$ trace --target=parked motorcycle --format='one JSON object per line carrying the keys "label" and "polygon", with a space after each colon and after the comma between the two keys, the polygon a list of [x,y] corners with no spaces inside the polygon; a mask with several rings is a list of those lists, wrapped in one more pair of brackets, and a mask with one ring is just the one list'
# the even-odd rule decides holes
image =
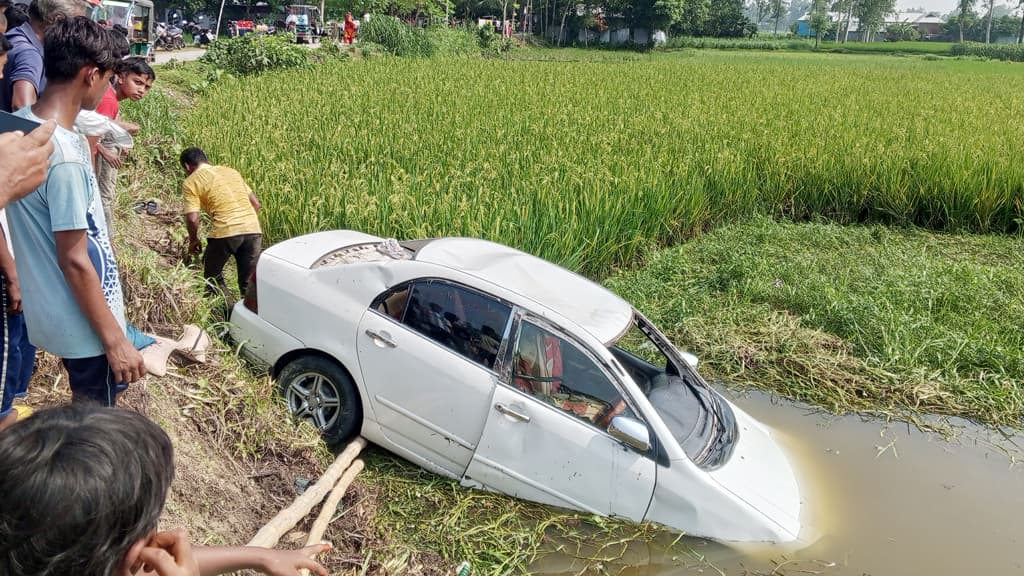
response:
{"label": "parked motorcycle", "polygon": [[183,30],[176,26],[172,26],[162,22],[157,22],[155,33],[154,49],[176,50],[184,47]]}
{"label": "parked motorcycle", "polygon": [[206,46],[213,42],[215,38],[211,30],[201,26],[193,22],[186,25],[186,27],[191,33],[193,37],[193,44],[197,46]]}

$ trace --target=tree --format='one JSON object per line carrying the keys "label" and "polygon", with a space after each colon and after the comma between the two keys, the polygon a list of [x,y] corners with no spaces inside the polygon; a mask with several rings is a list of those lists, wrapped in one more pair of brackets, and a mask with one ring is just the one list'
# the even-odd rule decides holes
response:
{"label": "tree", "polygon": [[995,0],[987,0],[987,6],[988,6],[986,19],[987,23],[986,26],[986,30],[985,43],[987,44],[991,42],[992,19],[993,19],[994,4]]}
{"label": "tree", "polygon": [[886,16],[894,11],[895,7],[895,0],[859,0],[854,11],[860,23],[860,27],[865,33],[865,41],[870,41],[877,32],[882,29]]}
{"label": "tree", "polygon": [[958,9],[959,13],[958,18],[960,37],[959,42],[964,43],[964,30],[963,23],[969,14],[973,14],[973,8],[977,0],[958,0]]}
{"label": "tree", "polygon": [[786,13],[788,2],[785,0],[769,0],[771,8],[770,16],[774,21],[774,34],[778,34],[779,23],[781,19]]}
{"label": "tree", "polygon": [[1019,44],[1024,44],[1024,0],[1021,0],[1018,7],[1021,11],[1021,16],[1020,25],[1017,42]]}
{"label": "tree", "polygon": [[831,22],[829,17],[827,0],[813,0],[810,15],[809,25],[815,36],[815,49],[820,48],[820,41],[822,34],[826,33]]}
{"label": "tree", "polygon": [[744,14],[742,0],[714,0],[710,5],[707,22],[704,27],[704,34],[719,37],[741,37],[749,35],[752,28],[756,28]]}
{"label": "tree", "polygon": [[756,16],[756,22],[758,26],[768,17],[771,7],[771,0],[755,0]]}

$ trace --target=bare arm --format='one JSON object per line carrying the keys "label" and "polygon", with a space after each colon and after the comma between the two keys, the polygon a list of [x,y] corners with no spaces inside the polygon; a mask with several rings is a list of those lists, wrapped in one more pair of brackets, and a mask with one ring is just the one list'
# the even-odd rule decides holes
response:
{"label": "bare arm", "polygon": [[78,304],[102,343],[112,370],[117,381],[123,383],[132,383],[140,379],[145,372],[142,356],[126,338],[125,332],[112,313],[104,296],[97,273],[88,255],[88,241],[85,229],[55,232],[57,248],[58,264],[70,289]]}
{"label": "bare arm", "polygon": [[185,214],[185,221],[188,232],[189,250],[189,254],[197,254],[200,250],[199,235],[199,226],[200,220],[198,212],[189,212]]}
{"label": "bare arm", "polygon": [[133,136],[137,134],[140,129],[140,125],[133,123],[116,119],[112,121]]}
{"label": "bare arm", "polygon": [[26,106],[34,105],[37,100],[38,96],[35,88],[32,83],[26,80],[19,80],[14,82],[12,90],[12,110],[18,110]]}
{"label": "bare arm", "polygon": [[10,252],[3,229],[2,225],[0,225],[0,271],[6,279],[8,294],[8,301],[7,312],[17,313],[22,311],[22,303],[21,299],[20,286],[14,260]]}
{"label": "bare arm", "polygon": [[257,547],[193,547],[193,554],[201,576],[213,576],[248,569],[255,570],[271,576],[299,576],[299,569],[306,569],[319,576],[328,576],[327,570],[312,558],[330,548],[330,544],[319,544],[296,550],[280,550]]}
{"label": "bare arm", "polygon": [[257,197],[256,197],[254,193],[250,192],[248,196],[249,201],[257,213],[261,210],[261,204]]}

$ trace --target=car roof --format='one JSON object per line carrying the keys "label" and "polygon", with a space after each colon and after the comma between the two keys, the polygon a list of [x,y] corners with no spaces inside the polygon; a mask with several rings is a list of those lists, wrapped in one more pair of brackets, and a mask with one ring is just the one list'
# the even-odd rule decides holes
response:
{"label": "car roof", "polygon": [[[451,237],[400,242],[414,261],[458,271],[504,289],[551,310],[581,327],[603,343],[608,344],[618,339],[631,325],[633,314],[631,305],[616,294],[594,282],[548,261],[501,244],[474,238]],[[351,230],[335,230],[299,236],[273,245],[265,253],[308,269],[326,269],[365,258],[353,251],[363,245],[383,243],[383,238]],[[402,266],[403,259],[390,260],[375,250],[364,250],[367,257],[387,266]]]}
{"label": "car roof", "polygon": [[616,294],[594,282],[548,261],[501,244],[474,238],[439,238],[419,246],[414,260],[454,269],[488,282],[520,295],[554,311],[577,324],[603,343],[608,344],[618,339],[631,325],[633,314],[631,305]]}

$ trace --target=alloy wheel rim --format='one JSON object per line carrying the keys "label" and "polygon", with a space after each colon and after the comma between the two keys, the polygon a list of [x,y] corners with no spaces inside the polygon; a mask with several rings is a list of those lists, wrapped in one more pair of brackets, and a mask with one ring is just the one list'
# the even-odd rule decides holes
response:
{"label": "alloy wheel rim", "polygon": [[297,417],[310,422],[320,431],[328,430],[337,422],[341,415],[342,401],[336,386],[330,379],[321,374],[314,372],[307,372],[297,376],[290,381],[286,393],[286,397],[290,411]]}

